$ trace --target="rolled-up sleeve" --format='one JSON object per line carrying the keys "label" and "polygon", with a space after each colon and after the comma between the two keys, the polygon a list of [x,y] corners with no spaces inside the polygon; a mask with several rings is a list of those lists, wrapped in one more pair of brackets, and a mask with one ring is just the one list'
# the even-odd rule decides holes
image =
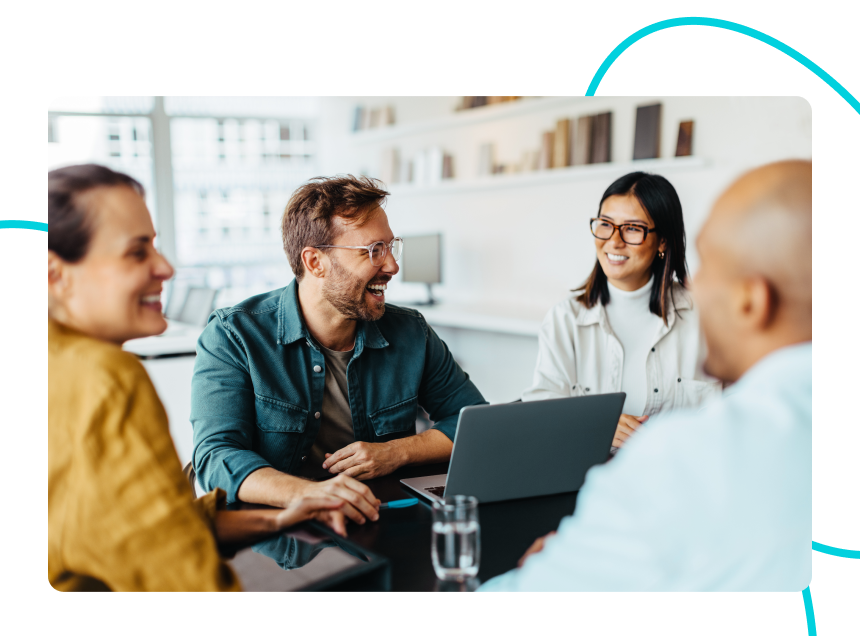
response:
{"label": "rolled-up sleeve", "polygon": [[460,410],[466,406],[487,404],[481,393],[454,359],[448,348],[431,327],[425,323],[427,331],[425,363],[424,372],[419,390],[419,402],[435,423],[433,428],[440,431],[453,441],[455,435]]}
{"label": "rolled-up sleeve", "polygon": [[80,444],[76,462],[77,485],[63,533],[63,542],[68,570],[103,582],[108,588],[118,591],[197,591],[240,590],[239,583],[234,573],[220,558],[211,528],[219,493],[211,494],[198,504],[194,502],[189,484],[182,472],[170,435],[164,410],[149,379],[141,367],[130,387],[117,385],[107,392]]}
{"label": "rolled-up sleeve", "polygon": [[194,444],[193,463],[201,484],[205,490],[220,488],[227,492],[227,502],[236,502],[238,490],[247,476],[261,468],[271,466],[262,456],[252,450],[256,425],[255,396],[246,353],[239,340],[222,321],[216,312],[198,340],[196,361],[192,382],[191,417]]}

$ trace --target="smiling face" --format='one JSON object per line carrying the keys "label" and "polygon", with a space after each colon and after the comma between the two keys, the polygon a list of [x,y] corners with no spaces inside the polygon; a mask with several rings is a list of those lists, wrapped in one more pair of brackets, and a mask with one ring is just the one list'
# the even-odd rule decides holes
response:
{"label": "smiling face", "polygon": [[[658,238],[656,233],[649,233],[641,245],[631,245],[624,243],[619,232],[615,231],[609,239],[604,240],[595,238],[597,257],[602,269],[610,283],[616,288],[626,291],[634,291],[647,284],[651,276],[651,265],[658,252],[665,250],[665,241]],[[653,228],[654,224],[647,212],[636,197],[632,195],[614,195],[607,198],[601,206],[599,217],[618,225],[625,223],[637,224],[645,228]]]}
{"label": "smiling face", "polygon": [[[322,286],[322,296],[345,317],[352,320],[375,321],[384,315],[386,285],[399,271],[399,267],[389,251],[381,265],[377,266],[372,265],[367,251],[359,250],[330,248],[326,251],[331,266]],[[337,216],[335,220],[341,231],[333,244],[354,246],[367,245],[381,240],[388,244],[394,237],[384,211],[380,207],[361,228],[345,223]]]}
{"label": "smiling face", "polygon": [[173,269],[153,245],[155,233],[149,213],[142,197],[128,186],[96,188],[80,195],[80,200],[91,216],[93,234],[86,255],[76,263],[66,263],[49,250],[49,313],[62,322],[92,337],[120,344],[130,339],[158,334],[167,328],[160,299],[163,283],[173,275]]}

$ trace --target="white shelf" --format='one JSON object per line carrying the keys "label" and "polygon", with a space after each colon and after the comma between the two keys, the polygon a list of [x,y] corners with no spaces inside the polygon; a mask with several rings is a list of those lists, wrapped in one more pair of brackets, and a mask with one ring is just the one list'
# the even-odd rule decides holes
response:
{"label": "white shelf", "polygon": [[361,145],[381,142],[408,136],[463,126],[468,126],[499,119],[548,110],[559,107],[576,105],[590,98],[580,97],[527,97],[519,100],[458,111],[448,116],[422,122],[400,125],[394,125],[351,133],[350,138],[354,144]]}
{"label": "white shelf", "polygon": [[519,173],[492,175],[469,180],[445,180],[437,184],[430,185],[394,184],[389,187],[392,196],[406,196],[457,193],[471,191],[487,191],[501,188],[542,186],[549,184],[600,178],[639,170],[660,173],[681,170],[699,169],[709,164],[703,157],[681,157],[677,158],[655,159],[586,165]]}

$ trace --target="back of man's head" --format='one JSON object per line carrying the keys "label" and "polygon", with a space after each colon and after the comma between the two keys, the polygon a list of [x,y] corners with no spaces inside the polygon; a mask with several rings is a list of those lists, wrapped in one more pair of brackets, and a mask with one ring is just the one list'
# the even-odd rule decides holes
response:
{"label": "back of man's head", "polygon": [[796,160],[772,163],[746,173],[731,185],[716,202],[697,240],[701,264],[692,284],[709,350],[706,365],[708,372],[725,381],[735,381],[764,356],[782,347],[812,339],[812,163]]}

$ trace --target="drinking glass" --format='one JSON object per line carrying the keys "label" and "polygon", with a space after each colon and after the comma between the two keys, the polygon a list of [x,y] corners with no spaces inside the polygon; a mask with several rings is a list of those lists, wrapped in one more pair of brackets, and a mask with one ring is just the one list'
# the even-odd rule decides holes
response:
{"label": "drinking glass", "polygon": [[478,500],[473,496],[456,495],[433,502],[432,547],[432,561],[437,577],[443,580],[463,580],[477,575],[480,564],[480,529],[478,517]]}

